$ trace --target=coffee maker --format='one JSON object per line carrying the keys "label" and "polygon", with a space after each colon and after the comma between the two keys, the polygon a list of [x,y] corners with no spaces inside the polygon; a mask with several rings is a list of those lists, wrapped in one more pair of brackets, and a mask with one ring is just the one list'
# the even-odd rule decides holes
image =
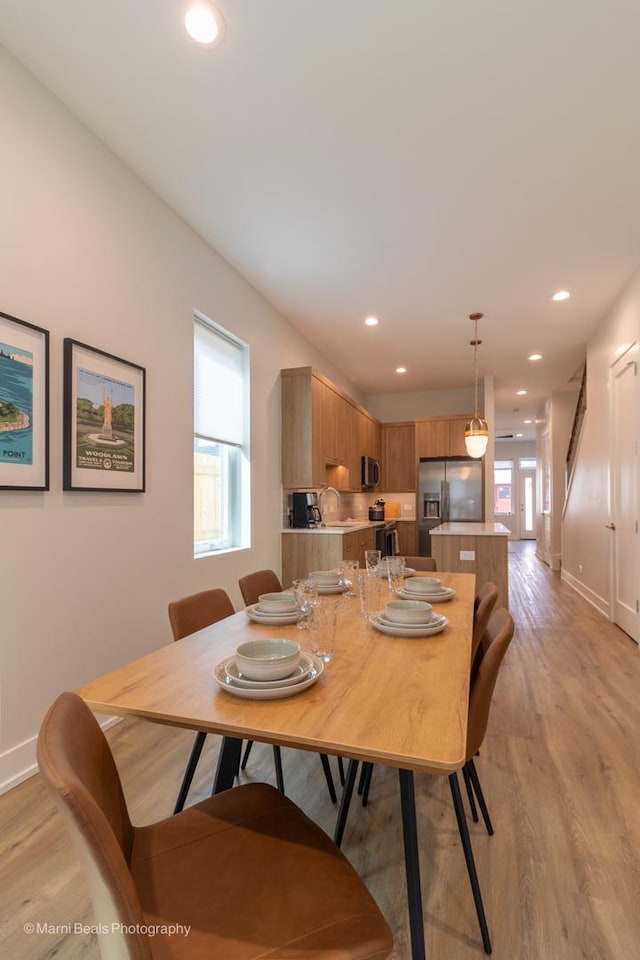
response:
{"label": "coffee maker", "polygon": [[292,493],[293,509],[293,522],[292,524],[294,528],[303,528],[314,527],[320,524],[322,519],[320,510],[318,504],[318,495],[314,492],[305,493],[299,492]]}

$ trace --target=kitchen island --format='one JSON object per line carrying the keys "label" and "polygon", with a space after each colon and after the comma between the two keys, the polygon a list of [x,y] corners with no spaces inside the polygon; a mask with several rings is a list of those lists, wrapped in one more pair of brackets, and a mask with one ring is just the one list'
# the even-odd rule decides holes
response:
{"label": "kitchen island", "polygon": [[293,580],[307,575],[310,571],[333,569],[343,560],[358,560],[362,569],[365,565],[364,551],[375,548],[375,532],[377,528],[384,526],[384,522],[371,522],[364,520],[360,522],[336,521],[332,524],[310,528],[285,528],[282,532],[282,586],[289,586]]}
{"label": "kitchen island", "polygon": [[432,554],[439,570],[455,572],[472,572],[476,574],[476,584],[478,589],[487,580],[493,581],[498,588],[497,606],[508,607],[508,540],[509,530],[503,523],[489,522],[447,522],[431,530],[431,540]]}

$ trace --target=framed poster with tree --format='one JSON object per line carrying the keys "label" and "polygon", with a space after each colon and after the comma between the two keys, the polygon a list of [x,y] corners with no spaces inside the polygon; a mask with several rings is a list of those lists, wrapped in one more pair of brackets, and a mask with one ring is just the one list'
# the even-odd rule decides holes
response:
{"label": "framed poster with tree", "polygon": [[0,311],[0,489],[31,490],[49,490],[49,335],[48,331]]}
{"label": "framed poster with tree", "polygon": [[74,340],[65,338],[64,348],[63,489],[69,490],[128,492],[142,492],[145,488],[145,368]]}

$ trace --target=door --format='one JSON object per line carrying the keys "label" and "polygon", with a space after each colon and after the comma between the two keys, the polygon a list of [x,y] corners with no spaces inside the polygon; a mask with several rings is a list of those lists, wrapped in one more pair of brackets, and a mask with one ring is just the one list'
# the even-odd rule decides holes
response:
{"label": "door", "polygon": [[535,509],[536,499],[535,480],[536,474],[534,469],[520,469],[519,476],[519,499],[520,511],[519,534],[519,539],[535,539],[536,535],[535,530]]}
{"label": "door", "polygon": [[638,430],[637,412],[640,408],[640,378],[638,374],[638,345],[634,344],[613,366],[611,374],[612,419],[611,518],[610,528],[613,541],[612,611],[613,621],[640,644],[640,536],[638,532],[639,509]]}

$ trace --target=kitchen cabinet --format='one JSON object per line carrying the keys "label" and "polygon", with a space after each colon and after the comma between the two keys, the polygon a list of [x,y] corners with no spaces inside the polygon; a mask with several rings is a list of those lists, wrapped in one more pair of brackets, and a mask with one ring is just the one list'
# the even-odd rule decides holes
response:
{"label": "kitchen cabinet", "polygon": [[321,426],[325,418],[325,396],[324,385],[316,378],[293,371],[282,371],[281,380],[282,427],[282,483],[285,488],[306,487],[319,487],[325,485],[325,464],[323,454],[323,444],[324,438],[321,434]]}
{"label": "kitchen cabinet", "polygon": [[[353,400],[343,393],[325,377],[310,367],[281,370],[282,429],[282,482],[285,489],[289,489],[330,485],[341,491],[360,490],[360,456],[368,450],[362,446],[364,436],[377,451],[368,455],[379,455],[380,442],[379,438],[380,424]],[[377,430],[377,445],[374,439]]]}
{"label": "kitchen cabinet", "polygon": [[306,576],[310,571],[336,568],[342,560],[358,560],[361,568],[365,567],[365,551],[375,547],[375,527],[371,526],[361,530],[343,533],[314,531],[286,532],[282,534],[282,582],[285,587],[290,585],[294,579]]}
{"label": "kitchen cabinet", "polygon": [[365,551],[370,550],[375,548],[375,528],[369,528],[364,530],[344,534],[342,538],[343,542],[343,550],[342,559],[347,560],[357,560],[361,569],[366,569]]}
{"label": "kitchen cabinet", "polygon": [[358,461],[360,464],[360,456],[366,456],[381,460],[381,424],[369,414],[365,412],[362,408],[358,408]]}
{"label": "kitchen cabinet", "polygon": [[397,526],[399,552],[401,556],[418,556],[417,521],[398,521]]}
{"label": "kitchen cabinet", "polygon": [[415,422],[405,423],[385,423],[381,424],[382,446],[382,482],[384,491],[397,492],[415,491],[417,478],[416,437]]}
{"label": "kitchen cabinet", "polygon": [[498,589],[497,607],[503,606],[508,609],[509,603],[508,574],[508,528],[502,523],[449,522],[436,527],[431,533],[432,554],[437,564],[437,569],[453,572],[470,572],[476,574],[476,592],[487,580],[495,583]]}
{"label": "kitchen cabinet", "polygon": [[416,421],[416,458],[436,458],[452,456],[467,456],[464,438],[465,427],[471,415],[470,414],[448,418],[437,418],[421,419]]}

